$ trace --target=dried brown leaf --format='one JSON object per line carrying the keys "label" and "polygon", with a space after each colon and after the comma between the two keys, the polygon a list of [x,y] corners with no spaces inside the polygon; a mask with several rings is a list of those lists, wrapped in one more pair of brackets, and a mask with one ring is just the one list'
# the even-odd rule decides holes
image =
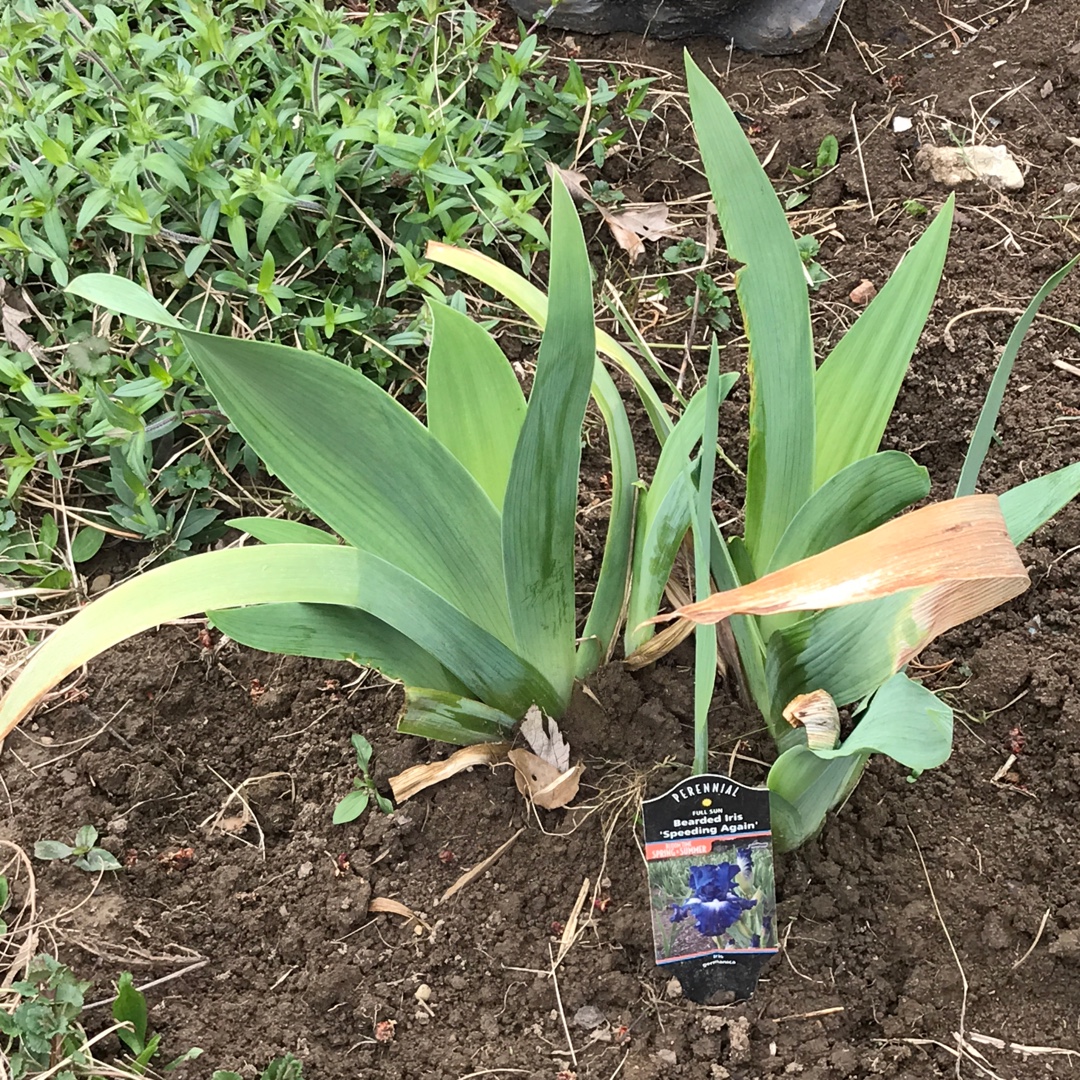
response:
{"label": "dried brown leaf", "polygon": [[584,765],[579,765],[562,772],[536,755],[524,749],[516,749],[509,752],[508,756],[515,769],[515,777],[518,790],[536,805],[546,809],[555,809],[567,805],[578,793],[580,776],[584,771]]}
{"label": "dried brown leaf", "polygon": [[413,766],[390,778],[389,782],[395,802],[400,804],[424,789],[447,779],[468,768],[478,765],[491,764],[501,759],[509,748],[509,743],[489,743],[465,747],[457,751],[445,760]]}
{"label": "dried brown leaf", "polygon": [[938,635],[1021,594],[1031,582],[1009,536],[996,495],[975,495],[934,504],[904,515],[851,540],[765,576],[748,585],[718,594],[649,621],[662,622],[679,617],[712,624],[739,613],[765,615],[832,608],[874,599],[908,590],[918,590],[910,611],[920,631],[916,640],[899,642],[896,663],[899,668]]}
{"label": "dried brown leaf", "polygon": [[219,819],[213,823],[213,827],[221,831],[232,834],[240,834],[251,822],[251,817],[249,813],[241,816],[225,817]]}
{"label": "dried brown leaf", "polygon": [[548,161],[546,168],[549,176],[553,176],[556,171],[562,179],[564,184],[575,203],[580,203],[593,200],[584,186],[587,181],[586,175],[580,172],[561,168]]}
{"label": "dried brown leaf", "polygon": [[560,773],[565,772],[569,767],[570,748],[563,737],[554,719],[545,716],[538,706],[534,705],[528,709],[520,728],[521,734],[536,755],[551,765]]}
{"label": "dried brown leaf", "polygon": [[605,219],[610,226],[614,224],[638,234],[643,239],[656,241],[672,236],[678,232],[678,227],[669,221],[669,207],[663,203],[648,203],[618,211],[604,213]]}
{"label": "dried brown leaf", "polygon": [[399,915],[409,920],[414,920],[430,932],[431,927],[422,917],[404,904],[390,898],[376,897],[371,899],[368,908],[369,914],[377,914],[382,913]]}
{"label": "dried brown leaf", "polygon": [[37,342],[21,328],[21,324],[30,318],[30,312],[20,289],[10,287],[6,282],[0,282],[0,330],[4,341],[17,351],[37,356],[39,349]]}

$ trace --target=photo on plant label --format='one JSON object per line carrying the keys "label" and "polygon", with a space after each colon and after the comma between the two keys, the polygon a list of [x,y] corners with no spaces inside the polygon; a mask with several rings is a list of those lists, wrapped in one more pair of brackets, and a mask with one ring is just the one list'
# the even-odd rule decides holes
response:
{"label": "photo on plant label", "polygon": [[777,950],[773,856],[770,843],[742,838],[716,839],[707,853],[656,859],[648,864],[651,914],[657,965],[720,952],[773,952]]}

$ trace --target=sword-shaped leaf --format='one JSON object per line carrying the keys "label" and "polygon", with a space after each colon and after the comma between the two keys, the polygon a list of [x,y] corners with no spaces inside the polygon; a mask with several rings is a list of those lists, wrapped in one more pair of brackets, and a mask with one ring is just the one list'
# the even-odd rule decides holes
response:
{"label": "sword-shaped leaf", "polygon": [[637,461],[631,428],[619,391],[604,367],[597,362],[593,371],[592,395],[603,417],[607,431],[611,458],[611,498],[607,533],[600,571],[577,652],[575,674],[578,679],[583,679],[610,658],[625,609],[633,544],[637,465]]}
{"label": "sword-shaped leaf", "polygon": [[[549,299],[542,291],[521,275],[479,252],[430,240],[424,253],[431,261],[447,266],[476,278],[493,289],[519,308],[542,330],[547,326]],[[672,423],[655,389],[633,355],[605,331],[596,328],[596,351],[610,359],[630,378],[647,412],[658,439],[662,443],[671,429]]]}
{"label": "sword-shaped leaf", "polygon": [[813,489],[815,433],[814,359],[807,288],[800,255],[776,194],[726,100],[686,53],[687,84],[696,134],[729,257],[743,265],[736,273],[736,289],[750,346],[751,398],[745,510],[745,540],[758,573],[766,567],[781,536]]}
{"label": "sword-shaped leaf", "polygon": [[570,196],[556,174],[552,186],[553,211],[549,285],[550,312],[542,340],[527,411],[510,472],[503,510],[503,555],[510,612],[519,652],[551,681],[564,708],[569,700],[575,669],[575,608],[574,575],[575,530],[581,451],[581,432],[595,365],[595,345],[590,264],[581,227]]}
{"label": "sword-shaped leaf", "polygon": [[207,612],[212,624],[236,642],[265,652],[337,660],[351,660],[376,669],[389,679],[458,693],[466,693],[466,688],[433,657],[405,635],[369,613],[348,607],[308,603],[265,604]]}
{"label": "sword-shaped leaf", "polygon": [[511,738],[516,718],[466,696],[434,689],[410,687],[405,690],[405,703],[398,720],[397,728],[399,732],[462,746],[493,742]]}
{"label": "sword-shaped leaf", "polygon": [[952,196],[866,309],[819,367],[815,379],[816,415],[815,488],[852,463],[875,452],[893,410],[899,389],[930,311],[939,283],[947,251],[953,212]]}
{"label": "sword-shaped leaf", "polygon": [[129,581],[94,601],[44,642],[0,703],[0,739],[62,678],[109,647],[145,629],[196,612],[263,603],[307,603],[340,605],[365,610],[389,624],[439,661],[476,696],[507,713],[520,715],[533,701],[553,712],[562,702],[542,676],[498,640],[408,573],[368,552],[349,547],[302,544],[278,544],[206,553],[157,568]]}
{"label": "sword-shaped leaf", "polygon": [[[318,516],[351,544],[397,564],[508,645],[513,645],[503,573],[498,510],[465,468],[417,419],[369,378],[329,358],[281,345],[221,337],[180,329],[180,334],[208,387],[227,416],[270,469]],[[104,287],[98,274],[73,281],[68,290],[124,313],[164,321],[168,312],[130,282]]]}
{"label": "sword-shaped leaf", "polygon": [[511,464],[526,411],[526,402],[517,379],[501,348],[484,328],[465,315],[445,305],[428,300],[434,323],[427,370],[427,427],[480,484],[499,511],[502,507]]}

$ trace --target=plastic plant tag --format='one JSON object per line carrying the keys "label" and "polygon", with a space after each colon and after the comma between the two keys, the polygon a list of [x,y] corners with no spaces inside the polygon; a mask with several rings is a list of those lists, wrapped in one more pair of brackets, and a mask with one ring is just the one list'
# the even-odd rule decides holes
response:
{"label": "plastic plant tag", "polygon": [[677,978],[686,997],[701,1004],[719,992],[733,993],[735,1001],[750,998],[766,960],[778,951],[774,874],[768,788],[750,788],[719,774],[691,776],[660,796],[643,802],[644,836],[656,963]]}

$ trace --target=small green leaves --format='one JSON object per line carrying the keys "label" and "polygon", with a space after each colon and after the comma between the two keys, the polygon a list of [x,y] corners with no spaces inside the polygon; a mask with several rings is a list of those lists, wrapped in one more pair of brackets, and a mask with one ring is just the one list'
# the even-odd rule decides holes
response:
{"label": "small green leaves", "polygon": [[107,850],[94,846],[98,838],[98,830],[92,825],[84,825],[77,831],[73,846],[55,840],[40,840],[35,843],[34,853],[36,858],[49,861],[64,860],[77,855],[72,865],[88,872],[102,872],[106,870],[119,870],[123,868],[118,860]]}
{"label": "small green leaves", "polygon": [[339,825],[351,822],[360,816],[367,807],[370,799],[370,792],[365,788],[352,791],[339,801],[335,808],[333,815],[333,824]]}
{"label": "small green leaves", "polygon": [[146,1047],[146,1040],[148,1013],[145,996],[134,987],[132,973],[122,972],[117,983],[117,994],[112,1007],[112,1012],[114,1019],[131,1025],[131,1030],[122,1027],[117,1030],[117,1035],[134,1056],[141,1055]]}
{"label": "small green leaves", "polygon": [[80,297],[88,302],[139,320],[178,329],[184,326],[165,307],[143,288],[131,281],[111,274],[92,273],[76,278],[64,290],[71,295]]}
{"label": "small green leaves", "polygon": [[367,774],[373,752],[372,744],[362,735],[354,733],[349,739],[356,753],[358,766],[362,773]]}
{"label": "small green leaves", "polygon": [[332,818],[334,824],[343,824],[351,822],[360,817],[373,798],[383,813],[392,813],[394,804],[379,793],[370,773],[370,764],[373,753],[373,749],[369,741],[362,735],[355,733],[349,738],[356,755],[357,765],[360,775],[353,780],[354,789],[337,803]]}
{"label": "small green leaves", "polygon": [[100,550],[106,534],[103,530],[88,526],[84,526],[79,529],[72,538],[71,551],[73,561],[78,564],[88,561]]}
{"label": "small green leaves", "polygon": [[839,155],[839,144],[835,135],[827,134],[820,143],[816,157],[816,168],[819,173],[834,167],[837,163]]}
{"label": "small green leaves", "polygon": [[35,843],[34,850],[35,857],[42,860],[61,860],[70,857],[74,852],[74,848],[59,841],[45,840],[40,840]]}

